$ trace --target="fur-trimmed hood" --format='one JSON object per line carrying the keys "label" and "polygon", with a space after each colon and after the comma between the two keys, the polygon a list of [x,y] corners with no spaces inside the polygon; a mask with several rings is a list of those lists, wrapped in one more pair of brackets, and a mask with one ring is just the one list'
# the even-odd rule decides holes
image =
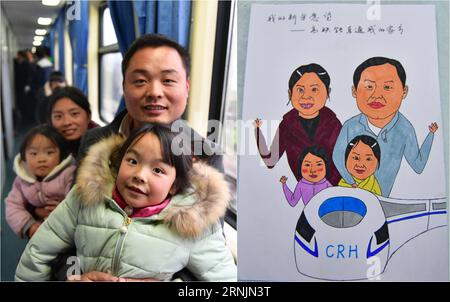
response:
{"label": "fur-trimmed hood", "polygon": [[[37,181],[36,176],[31,173],[27,167],[26,163],[21,159],[20,153],[15,156],[13,169],[17,176],[26,182],[32,184]],[[42,181],[45,182],[49,181],[53,179],[57,176],[65,169],[70,165],[74,163],[74,159],[70,154],[56,166],[52,170]]]}
{"label": "fur-trimmed hood", "polygon": [[[192,185],[185,193],[174,195],[168,206],[159,214],[152,216],[152,219],[160,220],[182,236],[193,238],[200,236],[209,226],[215,223],[224,216],[231,196],[228,186],[222,174],[208,165],[197,161],[193,166],[190,175],[190,181]],[[77,194],[84,205],[97,204],[105,201],[105,197],[111,198],[116,176],[111,170],[110,156],[120,148],[125,140],[124,136],[115,134],[99,142],[91,147],[81,162],[76,180]]]}

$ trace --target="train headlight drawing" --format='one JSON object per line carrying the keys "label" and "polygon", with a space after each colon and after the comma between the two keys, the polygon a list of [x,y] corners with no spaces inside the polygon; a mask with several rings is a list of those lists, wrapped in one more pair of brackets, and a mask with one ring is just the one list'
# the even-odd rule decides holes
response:
{"label": "train headlight drawing", "polygon": [[[301,274],[318,279],[329,280],[361,280],[373,277],[383,273],[388,262],[393,253],[407,241],[429,229],[446,225],[446,220],[445,199],[413,201],[409,200],[399,200],[380,197],[360,189],[336,187],[332,187],[318,193],[304,208],[297,223],[294,238],[294,250],[297,269]],[[406,227],[410,230],[405,237],[405,232],[392,232],[397,238],[391,238],[391,229]],[[375,270],[370,269],[374,262],[381,267]],[[371,261],[371,257],[377,257],[376,261]],[[430,224],[431,217],[435,223]]]}

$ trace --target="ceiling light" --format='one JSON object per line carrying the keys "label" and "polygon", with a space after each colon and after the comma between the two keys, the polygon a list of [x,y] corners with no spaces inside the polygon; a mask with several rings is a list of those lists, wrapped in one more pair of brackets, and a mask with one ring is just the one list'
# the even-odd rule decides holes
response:
{"label": "ceiling light", "polygon": [[60,2],[60,0],[42,0],[42,4],[46,6],[57,6]]}
{"label": "ceiling light", "polygon": [[50,25],[52,21],[52,19],[51,18],[47,18],[39,17],[37,22],[39,23],[37,24],[44,25]]}
{"label": "ceiling light", "polygon": [[36,29],[35,34],[38,35],[45,35],[47,32],[47,30],[43,29]]}
{"label": "ceiling light", "polygon": [[33,45],[36,46],[41,46],[42,42],[40,41],[35,41],[37,40],[33,41]]}
{"label": "ceiling light", "polygon": [[34,39],[34,41],[38,41],[41,42],[45,39],[44,38],[43,36],[35,36]]}

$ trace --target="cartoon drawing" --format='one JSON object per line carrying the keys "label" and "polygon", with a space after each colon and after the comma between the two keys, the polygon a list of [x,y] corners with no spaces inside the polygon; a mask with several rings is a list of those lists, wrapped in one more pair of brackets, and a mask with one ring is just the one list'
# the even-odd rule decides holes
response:
{"label": "cartoon drawing", "polygon": [[[342,125],[332,110],[325,106],[326,101],[329,97],[330,91],[330,77],[328,73],[322,66],[313,63],[301,66],[294,70],[289,80],[289,88],[288,93],[290,102],[294,108],[284,115],[273,140],[269,151],[264,136],[260,129],[262,123],[260,119],[255,119],[255,133],[258,149],[262,159],[268,168],[273,168],[285,152],[286,152],[290,168],[298,181],[302,178],[299,169],[299,158],[304,149],[310,146],[317,145],[324,146],[330,159],[337,138]],[[331,160],[330,163],[330,175],[329,180],[334,186],[338,183],[340,176]]]}
{"label": "cartoon drawing", "polygon": [[300,174],[303,176],[296,186],[293,193],[286,184],[287,178],[286,176],[282,176],[280,180],[286,199],[291,206],[295,207],[301,198],[305,206],[308,203],[312,197],[322,190],[332,186],[330,182],[326,179],[329,174],[329,160],[325,149],[317,146],[313,146],[305,149],[300,157],[301,169]]}
{"label": "cartoon drawing", "polygon": [[423,200],[404,200],[385,198],[357,188],[332,187],[322,191],[312,198],[310,202],[306,205],[297,223],[294,238],[294,250],[297,269],[303,275],[314,278],[326,280],[360,280],[372,278],[382,274],[391,258],[405,243],[430,230],[447,225],[446,198]]}
{"label": "cartoon drawing", "polygon": [[338,186],[349,187],[357,187],[381,196],[381,190],[378,182],[374,175],[379,165],[380,159],[380,148],[378,142],[374,138],[364,135],[356,137],[350,141],[345,151],[346,165],[347,170],[350,174],[355,182],[353,185],[349,184],[343,179],[339,182]]}
{"label": "cartoon drawing", "polygon": [[[247,123],[257,118],[255,122],[256,145],[249,143],[247,124],[238,133],[243,146],[238,168],[238,200],[246,201],[240,204],[239,258],[241,263],[237,278],[244,281],[309,281],[313,278],[324,280],[367,280],[378,276],[384,281],[445,281],[449,277],[447,192],[444,147],[448,142],[440,132],[442,108],[448,103],[448,95],[441,76],[446,67],[440,59],[445,54],[440,47],[442,28],[437,12],[445,8],[442,4],[423,2],[408,4],[376,5],[383,18],[367,18],[375,5],[331,2],[327,3],[255,3],[239,7],[244,26],[239,38],[247,43],[239,51],[245,67],[240,69],[242,109],[242,120]],[[302,172],[300,156],[306,148],[315,145],[323,147],[329,156],[331,172],[336,166],[337,178],[325,177],[333,186],[310,192],[301,186],[306,177]],[[277,103],[285,97],[278,87],[283,86],[286,70],[291,78],[289,82],[289,107],[285,110]],[[318,63],[325,68],[329,83],[322,73],[293,69],[301,64]],[[314,115],[306,111],[322,100],[318,125],[314,129]],[[372,137],[377,144],[358,139],[345,154],[350,142],[358,136]],[[338,121],[321,124],[324,112],[330,112]],[[316,87],[331,92],[313,95]],[[356,158],[352,151],[366,157]],[[256,157],[253,152],[256,148],[260,151]]]}
{"label": "cartoon drawing", "polygon": [[359,135],[366,135],[376,137],[381,149],[381,158],[379,167],[375,174],[381,188],[382,196],[389,196],[404,156],[411,167],[416,173],[421,173],[425,168],[432,146],[434,135],[438,128],[437,123],[432,123],[429,127],[429,132],[421,147],[419,148],[414,128],[410,122],[399,110],[402,103],[408,93],[408,88],[406,84],[406,73],[401,63],[396,60],[383,57],[373,57],[365,61],[356,68],[353,78],[352,96],[356,98],[357,107],[362,113],[351,118],[344,123],[333,151],[333,161],[346,183],[353,185],[355,181],[346,169],[344,156],[347,145],[352,138]]}

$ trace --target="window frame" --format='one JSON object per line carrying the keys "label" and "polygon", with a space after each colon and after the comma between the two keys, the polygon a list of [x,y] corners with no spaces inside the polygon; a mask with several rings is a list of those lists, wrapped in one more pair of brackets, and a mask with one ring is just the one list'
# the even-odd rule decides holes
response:
{"label": "window frame", "polygon": [[[107,54],[120,53],[119,43],[103,46],[103,23],[104,13],[108,6],[106,2],[102,2],[99,6],[99,25],[98,29],[99,31],[98,38],[99,36],[98,45],[98,53],[97,57],[98,63],[98,99],[99,117],[102,122],[108,124],[112,121],[108,121],[105,117],[102,109],[103,101],[102,88],[101,90],[102,82],[102,57]],[[120,104],[120,99],[119,101],[118,107]]]}
{"label": "window frame", "polygon": [[[221,129],[213,129],[220,132],[217,138],[217,143],[221,144],[224,133],[226,102],[228,81],[232,48],[232,38],[236,33],[233,27],[234,21],[236,17],[236,0],[231,1],[219,1],[218,6],[215,37],[214,56],[211,85],[210,104],[208,119],[220,121]],[[235,209],[229,207],[224,220],[236,230],[237,225],[237,213],[236,190],[234,190],[233,199],[236,205]],[[237,176],[229,174],[224,168],[225,179],[237,190]]]}

